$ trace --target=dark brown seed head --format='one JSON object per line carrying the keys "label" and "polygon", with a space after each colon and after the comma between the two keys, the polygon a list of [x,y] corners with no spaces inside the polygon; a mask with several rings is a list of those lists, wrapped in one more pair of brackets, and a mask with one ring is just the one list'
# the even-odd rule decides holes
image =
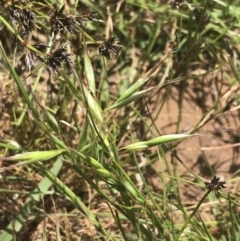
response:
{"label": "dark brown seed head", "polygon": [[73,64],[72,60],[68,57],[72,55],[71,54],[67,52],[67,44],[68,43],[64,44],[59,48],[53,52],[48,55],[46,59],[46,64],[51,73],[53,72],[58,75],[60,75],[59,68],[61,68],[61,64],[65,62],[72,66]]}
{"label": "dark brown seed head", "polygon": [[61,9],[55,11],[50,20],[51,26],[51,32],[55,34],[60,33],[65,33],[67,32],[72,33],[74,30],[77,23],[76,22],[75,17],[70,15],[66,14],[63,13],[64,9],[64,5]]}
{"label": "dark brown seed head", "polygon": [[13,5],[9,5],[8,8],[9,14],[13,25],[21,31],[22,31],[25,33],[29,33],[33,30],[35,29],[36,23],[35,18],[35,14],[32,10],[25,8],[19,8]]}
{"label": "dark brown seed head", "polygon": [[182,5],[183,4],[183,0],[170,0],[168,3],[174,8],[175,8],[179,9]]}
{"label": "dark brown seed head", "polygon": [[208,182],[204,182],[206,186],[206,188],[212,192],[216,192],[221,189],[226,188],[224,185],[226,182],[222,181],[218,181],[221,179],[219,178],[218,177],[217,179],[216,174],[210,183]]}
{"label": "dark brown seed head", "polygon": [[120,55],[121,51],[123,47],[123,46],[119,44],[119,41],[117,37],[110,37],[110,38],[103,42],[99,47],[99,54],[100,54],[104,56],[108,59],[112,59]]}

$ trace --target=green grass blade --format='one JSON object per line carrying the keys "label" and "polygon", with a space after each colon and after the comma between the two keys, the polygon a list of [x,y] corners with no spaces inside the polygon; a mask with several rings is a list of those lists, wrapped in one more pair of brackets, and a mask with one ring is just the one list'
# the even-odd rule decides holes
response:
{"label": "green grass blade", "polygon": [[59,155],[65,151],[66,150],[60,149],[57,150],[43,151],[29,152],[8,157],[3,157],[2,160],[19,161],[23,160],[27,161],[36,162],[41,161],[45,161],[53,158]]}
{"label": "green grass blade", "polygon": [[131,144],[121,148],[121,149],[132,150],[146,149],[150,147],[159,145],[165,143],[180,140],[188,137],[192,135],[186,134],[168,134],[170,135],[166,135],[154,138],[148,141],[139,142]]}
{"label": "green grass blade", "polygon": [[[16,233],[20,231],[24,224],[30,216],[33,213],[34,209],[37,205],[41,199],[41,198],[48,190],[52,185],[52,181],[47,177],[45,176],[42,181],[38,184],[38,187],[34,189],[30,196],[30,200],[27,203],[20,211],[14,220],[11,221],[9,225],[5,228],[4,232],[0,234],[0,240],[3,241],[10,241],[15,240],[16,236]],[[50,171],[51,171],[52,175],[57,176],[62,166],[62,157],[61,158],[60,156],[54,164]]]}

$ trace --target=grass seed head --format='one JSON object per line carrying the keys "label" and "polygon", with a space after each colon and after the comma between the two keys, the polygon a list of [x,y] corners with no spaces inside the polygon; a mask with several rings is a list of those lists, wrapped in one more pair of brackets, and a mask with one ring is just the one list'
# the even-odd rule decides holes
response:
{"label": "grass seed head", "polygon": [[73,61],[68,57],[72,55],[71,54],[67,52],[67,44],[63,44],[62,46],[53,52],[48,55],[47,56],[46,60],[46,64],[51,73],[53,72],[58,75],[60,75],[59,68],[61,68],[61,64],[64,62],[68,63],[69,65],[73,65]]}
{"label": "grass seed head", "polygon": [[225,188],[227,188],[223,185],[227,182],[222,181],[218,181],[220,180],[219,176],[217,179],[216,174],[210,183],[209,182],[205,182],[206,188],[212,192],[216,192],[215,193],[219,190]]}
{"label": "grass seed head", "polygon": [[65,14],[63,13],[64,9],[65,6],[63,4],[62,8],[55,10],[55,11],[50,20],[51,28],[51,32],[55,34],[55,35],[58,33],[65,33],[67,32],[72,33],[74,30],[76,25],[76,21],[74,16],[67,14]]}
{"label": "grass seed head", "polygon": [[[43,60],[41,56],[36,52],[34,52],[30,50],[26,55],[25,59],[25,63],[28,70],[30,72],[33,66],[35,65],[36,59],[37,57],[42,63],[43,61]],[[44,44],[38,43],[37,43],[32,46],[41,52],[44,50],[45,52],[45,49],[49,47],[49,46]]]}
{"label": "grass seed head", "polygon": [[175,8],[179,9],[183,4],[183,0],[170,0],[168,3],[174,8]]}
{"label": "grass seed head", "polygon": [[13,5],[9,5],[8,8],[9,14],[13,25],[21,31],[23,31],[23,33],[29,33],[35,29],[36,25],[35,17],[35,13],[32,11],[26,8],[19,8]]}
{"label": "grass seed head", "polygon": [[119,39],[116,37],[110,37],[110,38],[103,42],[99,47],[99,54],[103,55],[104,56],[108,59],[112,59],[119,56],[121,53],[123,46],[119,44]]}

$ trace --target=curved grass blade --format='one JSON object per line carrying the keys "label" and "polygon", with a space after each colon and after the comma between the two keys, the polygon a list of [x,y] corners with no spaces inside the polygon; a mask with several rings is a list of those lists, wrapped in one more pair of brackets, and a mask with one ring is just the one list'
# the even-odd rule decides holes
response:
{"label": "curved grass blade", "polygon": [[85,73],[89,88],[90,88],[91,93],[95,96],[96,94],[96,89],[94,73],[90,58],[89,57],[87,53],[85,52],[83,57],[84,61],[84,67]]}
{"label": "curved grass blade", "polygon": [[54,157],[55,157],[65,151],[64,149],[62,149],[58,150],[42,151],[29,152],[8,157],[4,157],[0,158],[3,160],[16,161],[26,160],[25,161],[35,162],[48,160]]}
{"label": "curved grass blade", "polygon": [[147,141],[144,141],[131,144],[127,146],[120,148],[122,149],[133,150],[146,149],[150,147],[155,146],[168,142],[180,140],[188,137],[193,135],[185,134],[168,134],[170,135],[165,135],[157,137]]}
{"label": "curved grass blade", "polygon": [[0,168],[0,172],[1,172],[12,169],[18,166],[28,165],[32,163],[44,161],[51,159],[59,155],[66,150],[62,149],[61,149],[59,150],[43,151],[29,152],[8,157],[2,157],[1,160],[12,161],[23,161],[6,167]]}

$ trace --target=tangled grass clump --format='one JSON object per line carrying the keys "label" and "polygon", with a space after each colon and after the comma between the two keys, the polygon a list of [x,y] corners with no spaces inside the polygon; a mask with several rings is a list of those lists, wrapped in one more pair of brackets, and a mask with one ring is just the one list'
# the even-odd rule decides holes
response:
{"label": "tangled grass clump", "polygon": [[[236,240],[240,233],[240,222],[238,216],[238,187],[230,184],[238,182],[239,157],[236,150],[239,144],[238,131],[239,88],[238,59],[239,53],[237,32],[239,7],[235,2],[208,1],[202,2],[170,1],[161,4],[157,1],[64,1],[64,5],[58,5],[58,1],[0,1],[1,41],[0,48],[2,61],[0,79],[0,179],[1,202],[0,240],[39,240],[206,240]],[[224,170],[225,182],[219,170]],[[203,180],[208,176],[212,181]]]}

